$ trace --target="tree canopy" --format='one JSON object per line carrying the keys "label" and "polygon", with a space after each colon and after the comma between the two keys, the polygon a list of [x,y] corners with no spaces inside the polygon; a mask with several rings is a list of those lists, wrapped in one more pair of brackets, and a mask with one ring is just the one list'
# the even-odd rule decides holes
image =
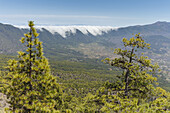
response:
{"label": "tree canopy", "polygon": [[34,27],[34,25],[33,21],[30,21],[29,24],[30,29],[28,33],[23,35],[26,37],[22,37],[20,41],[24,45],[25,51],[19,51],[18,54],[18,60],[9,60],[7,70],[8,68],[8,74],[6,77],[6,85],[4,93],[6,94],[8,99],[8,102],[10,105],[9,111],[10,110],[14,112],[22,112],[26,113],[37,112],[50,112],[55,111],[61,107],[62,101],[62,91],[54,76],[52,75],[51,74],[50,69],[47,58],[44,57],[43,54],[42,42],[39,41],[38,36],[39,35]]}

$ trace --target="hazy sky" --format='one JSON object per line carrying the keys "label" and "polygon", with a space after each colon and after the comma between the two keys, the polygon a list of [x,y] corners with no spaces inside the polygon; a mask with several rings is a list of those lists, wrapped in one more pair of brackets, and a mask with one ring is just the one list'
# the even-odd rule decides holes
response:
{"label": "hazy sky", "polygon": [[26,25],[29,20],[33,20],[36,24],[65,25],[98,25],[118,27],[124,26],[135,25],[140,25],[153,23],[157,21],[170,21],[170,0],[0,0],[0,23],[20,24]]}

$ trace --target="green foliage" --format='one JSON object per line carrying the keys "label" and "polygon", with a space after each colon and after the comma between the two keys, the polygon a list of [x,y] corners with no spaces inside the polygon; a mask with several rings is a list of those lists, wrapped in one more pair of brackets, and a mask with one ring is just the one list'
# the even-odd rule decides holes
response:
{"label": "green foliage", "polygon": [[89,94],[86,97],[81,105],[79,104],[76,109],[80,112],[91,112],[110,113],[137,113],[135,112],[144,113],[156,113],[165,112],[169,112],[170,108],[170,93],[167,92],[161,88],[157,87],[159,88],[154,89],[155,96],[154,96],[153,100],[141,99],[140,99],[136,97],[126,98],[122,98],[118,93],[113,90],[108,89],[104,87],[101,87],[96,93],[95,95]]}
{"label": "green foliage", "polygon": [[143,55],[143,53],[142,52],[141,56],[137,55],[137,49],[142,49],[147,48],[149,49],[150,44],[144,42],[144,41],[140,35],[136,33],[135,37],[130,38],[130,40],[123,38],[123,40],[122,40],[126,48],[125,50],[118,48],[114,50],[114,53],[120,56],[119,58],[114,58],[116,59],[111,60],[108,58],[104,59],[105,63],[109,63],[111,66],[115,66],[120,68],[123,69],[123,72],[121,76],[119,76],[119,77],[121,81],[120,82],[124,84],[120,87],[119,85],[112,90],[114,90],[121,92],[120,93],[121,96],[123,91],[124,92],[124,96],[128,97],[132,96],[133,97],[138,97],[145,98],[150,96],[153,92],[153,88],[152,84],[156,82],[157,80],[157,78],[152,76],[156,76],[156,72],[159,66],[156,64],[152,64],[151,59],[148,59],[148,57]]}
{"label": "green foliage", "polygon": [[5,78],[6,86],[5,84],[4,92],[7,96],[8,100],[8,102],[10,105],[9,110],[13,112],[22,112],[26,113],[35,112],[54,112],[61,108],[62,102],[62,93],[61,89],[59,85],[56,81],[56,77],[52,76],[50,70],[49,63],[48,65],[48,60],[43,56],[43,52],[42,43],[37,38],[39,34],[37,33],[33,23],[32,21],[29,22],[30,32],[26,34],[25,35],[24,33],[25,37],[22,37],[20,41],[27,48],[25,49],[27,50],[18,52],[18,60],[10,60],[9,59],[7,68],[8,70],[8,74]]}

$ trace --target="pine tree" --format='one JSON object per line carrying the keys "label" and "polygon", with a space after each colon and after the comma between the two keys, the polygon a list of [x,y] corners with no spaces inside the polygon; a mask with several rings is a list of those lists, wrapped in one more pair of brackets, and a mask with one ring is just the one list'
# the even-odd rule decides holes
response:
{"label": "pine tree", "polygon": [[[122,75],[117,76],[119,77],[121,81],[118,81],[116,86],[113,86],[115,91],[124,92],[124,97],[134,96],[138,97],[145,98],[150,94],[154,92],[152,92],[153,87],[152,83],[156,83],[157,80],[156,75],[157,77],[156,73],[159,67],[157,64],[153,64],[150,59],[146,56],[144,56],[144,53],[141,53],[141,55],[138,55],[137,51],[146,48],[150,49],[150,44],[146,43],[145,42],[140,35],[141,34],[136,34],[135,37],[130,38],[129,40],[125,38],[122,39],[125,48],[124,50],[119,48],[115,49],[114,52],[116,54],[120,56],[120,57],[113,59],[106,58],[104,61],[112,66],[118,67],[119,68],[123,70],[123,71]],[[120,83],[123,83],[121,86]]]}
{"label": "pine tree", "polygon": [[7,83],[4,92],[7,96],[10,106],[9,110],[13,112],[13,113],[18,112],[26,113],[39,112],[53,112],[61,108],[62,102],[62,91],[59,85],[56,81],[56,77],[52,76],[50,70],[50,69],[47,58],[44,57],[43,54],[42,42],[39,41],[38,36],[39,35],[34,27],[34,25],[33,21],[30,21],[29,24],[30,29],[28,33],[23,35],[25,35],[26,36],[21,38],[21,43],[24,44],[24,48],[27,50],[18,52],[18,60],[9,60],[7,69],[9,70],[8,74],[6,77],[6,81]]}

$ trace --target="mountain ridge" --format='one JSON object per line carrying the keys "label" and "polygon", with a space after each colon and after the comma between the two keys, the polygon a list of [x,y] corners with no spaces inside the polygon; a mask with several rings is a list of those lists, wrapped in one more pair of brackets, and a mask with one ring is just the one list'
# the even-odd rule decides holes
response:
{"label": "mountain ridge", "polygon": [[[37,29],[40,34],[40,40],[44,42],[44,45],[49,47],[50,48],[57,48],[56,44],[57,45],[63,46],[67,46],[69,45],[73,46],[77,46],[82,43],[94,43],[92,42],[102,43],[104,42],[106,46],[112,44],[108,44],[106,43],[111,43],[114,45],[119,47],[121,43],[121,39],[124,37],[129,38],[132,36],[132,33],[136,34],[137,33],[141,33],[142,36],[148,38],[155,36],[158,38],[159,37],[166,37],[166,41],[163,42],[167,43],[169,43],[170,35],[170,22],[161,22],[159,21],[152,24],[144,25],[131,26],[120,28],[115,29],[112,27],[104,27],[104,29],[102,32],[103,27],[99,27],[98,25],[96,29],[95,26],[93,26],[82,26],[66,26],[62,29],[60,29],[61,33],[55,31],[52,33],[47,29],[40,27]],[[19,28],[15,26],[7,24],[0,24],[0,46],[2,50],[7,46],[6,52],[9,53],[14,53],[14,50],[9,51],[10,49],[14,49],[21,45],[18,41],[23,35],[23,34],[28,32],[28,29],[24,29],[21,27]],[[150,39],[148,43],[152,43]],[[57,27],[53,27],[56,28],[60,28],[59,26]],[[70,27],[74,28],[70,30]],[[91,31],[87,30],[91,28]],[[88,28],[86,30],[86,27],[90,27]],[[82,28],[84,31],[83,33]],[[68,29],[65,28],[69,27],[68,28]]]}
{"label": "mountain ridge", "polygon": [[[80,30],[81,26],[78,30],[74,25],[72,31],[70,31],[70,28],[65,30],[65,31],[61,28],[60,31],[66,33],[63,36],[62,37],[61,33],[56,32],[52,33],[48,30],[44,28],[38,29],[37,28],[38,33],[40,33],[39,39],[43,42],[45,53],[51,55],[57,56],[68,59],[71,58],[75,57],[79,57],[80,60],[82,56],[83,57],[87,57],[94,58],[97,56],[97,58],[102,58],[112,56],[110,48],[114,48],[121,47],[123,46],[121,42],[122,38],[124,37],[129,38],[133,36],[132,34],[141,33],[141,35],[147,42],[152,44],[152,49],[151,51],[158,55],[159,54],[163,55],[162,58],[167,59],[169,59],[167,54],[169,54],[170,50],[170,22],[161,22],[159,21],[152,24],[143,25],[131,26],[114,29],[111,27],[106,28],[105,26],[104,28],[100,26],[96,28],[93,26],[85,26]],[[0,53],[5,54],[15,54],[17,50],[18,51],[22,50],[23,48],[19,41],[23,34],[28,32],[28,29],[25,29],[19,28],[15,26],[7,24],[0,24]],[[153,59],[156,56],[152,55]],[[68,26],[64,26],[64,29],[67,27]],[[91,27],[86,29],[85,28],[85,27]],[[106,30],[107,31],[102,31],[102,29]],[[80,31],[84,30],[84,32]],[[167,56],[166,58],[163,57]],[[64,36],[66,36],[64,39]],[[89,28],[90,30],[88,31]]]}
{"label": "mountain ridge", "polygon": [[[53,34],[51,32],[44,28],[40,29],[37,29],[37,32],[40,33],[39,38],[43,43],[44,51],[46,57],[55,62],[56,61],[63,61],[80,62],[80,63],[92,61],[97,63],[101,62],[101,60],[107,57],[111,58],[115,58],[116,57],[113,53],[113,49],[123,47],[123,43],[121,41],[123,37],[130,38],[135,36],[131,34],[141,33],[141,35],[145,40],[146,42],[151,44],[151,50],[144,50],[145,55],[149,56],[149,58],[151,58],[153,62],[158,62],[159,66],[160,64],[160,69],[162,69],[161,76],[165,74],[164,78],[170,81],[170,45],[170,23],[168,22],[156,22],[156,23],[145,25],[130,26],[126,27],[119,28],[115,30],[110,30],[106,32],[98,33],[101,35],[94,35],[90,33],[86,34],[82,33],[81,30],[76,29],[73,34],[68,31],[64,33],[67,33],[65,34],[66,38],[64,38],[58,33],[57,32]],[[24,36],[23,34],[29,32],[29,30],[27,29],[21,29],[16,27],[12,25],[0,24],[0,54],[13,54],[17,55],[17,51],[23,50],[24,48],[19,41],[21,39],[20,38]]]}
{"label": "mountain ridge", "polygon": [[[69,26],[71,25],[67,26],[68,25],[64,26],[42,26],[40,25],[36,26],[36,28],[41,30],[45,29],[52,33],[53,34],[57,33],[61,35],[61,36],[65,38],[67,37],[66,34],[66,33],[70,34],[68,33],[76,34],[76,30],[78,30],[82,32],[83,34],[88,35],[86,34],[91,34],[95,36],[99,35],[103,35],[103,34],[111,31],[115,31],[130,28],[128,29],[133,28],[141,28],[142,31],[143,29],[144,28],[148,26],[157,27],[167,27],[167,24],[169,28],[170,26],[170,22],[162,21],[158,21],[156,22],[151,24],[141,25],[130,26],[124,27],[120,27],[104,26],[87,26],[83,25],[79,26],[75,25]],[[13,25],[16,27],[22,29],[26,29],[29,27],[25,26],[21,26]],[[167,30],[166,28],[163,30]]]}

